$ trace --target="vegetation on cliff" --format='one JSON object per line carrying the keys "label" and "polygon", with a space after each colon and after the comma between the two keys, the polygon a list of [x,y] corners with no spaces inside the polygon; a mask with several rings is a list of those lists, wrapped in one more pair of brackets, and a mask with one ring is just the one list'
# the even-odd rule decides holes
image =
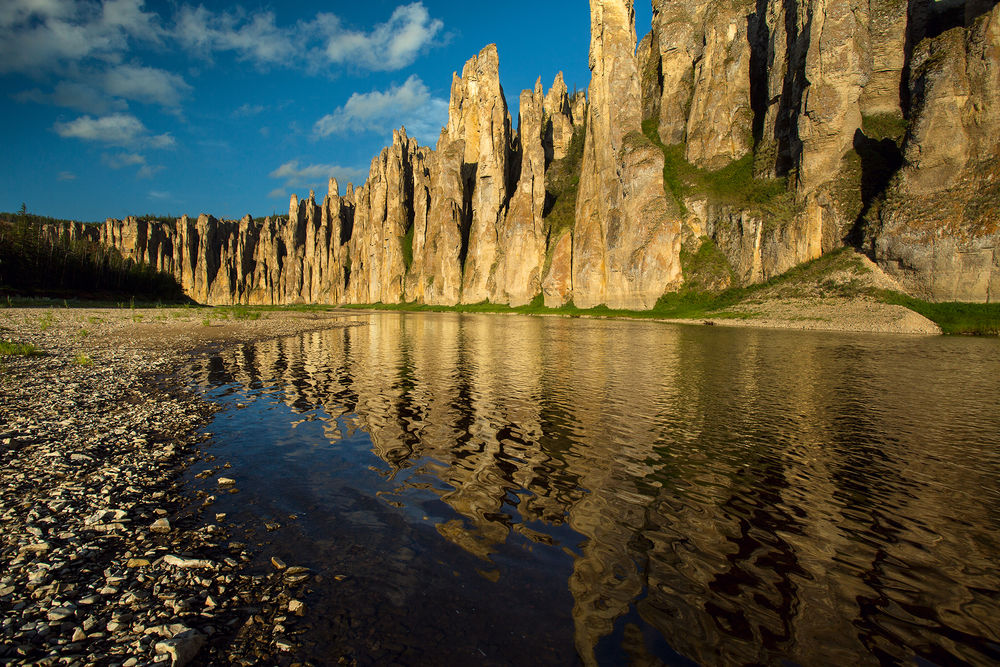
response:
{"label": "vegetation on cliff", "polygon": [[798,211],[796,206],[794,193],[788,189],[788,178],[759,178],[754,175],[754,158],[751,153],[717,170],[708,170],[699,168],[685,160],[685,144],[664,145],[659,135],[657,119],[643,121],[643,133],[664,153],[664,189],[677,203],[682,213],[687,214],[686,199],[699,198],[706,199],[710,204],[725,205],[744,210],[767,220],[785,222],[792,219]]}

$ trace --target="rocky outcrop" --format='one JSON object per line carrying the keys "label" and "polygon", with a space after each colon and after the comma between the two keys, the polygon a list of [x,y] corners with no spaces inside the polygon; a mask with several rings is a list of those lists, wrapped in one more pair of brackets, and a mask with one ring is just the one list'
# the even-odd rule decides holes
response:
{"label": "rocky outcrop", "polygon": [[490,280],[497,258],[499,231],[508,197],[508,182],[511,153],[511,121],[499,79],[499,58],[495,45],[489,45],[465,64],[461,78],[455,74],[452,85],[446,141],[464,140],[465,149],[463,174],[471,212],[467,245],[463,260],[463,289],[461,299],[463,303],[476,303],[488,300],[495,289]]}
{"label": "rocky outcrop", "polygon": [[641,132],[641,101],[632,0],[593,0],[591,4],[592,36],[590,60],[592,74],[581,179],[577,203],[573,245],[573,301],[580,308],[605,304],[613,308],[651,308],[667,289],[680,284],[680,222],[665,198],[663,183],[663,155]]}
{"label": "rocky outcrop", "polygon": [[[528,303],[540,292],[547,236],[543,218],[546,193],[545,182],[546,153],[545,131],[557,125],[561,128],[559,153],[565,155],[570,140],[561,135],[567,132],[572,136],[572,129],[565,89],[558,90],[559,78],[550,93],[550,101],[544,95],[541,80],[537,81],[534,91],[525,91],[521,93],[517,159],[520,174],[516,188],[511,197],[498,232],[497,263],[492,282],[491,301],[520,306]],[[556,112],[556,124],[547,119],[546,106],[547,100]],[[556,154],[556,145],[549,141],[550,153]]]}
{"label": "rocky outcrop", "polygon": [[570,93],[560,74],[546,93],[540,82],[522,93],[516,130],[501,86],[497,48],[488,45],[453,76],[448,121],[434,149],[420,146],[401,129],[373,162],[362,186],[331,184],[324,200],[292,198],[288,217],[221,221],[206,215],[169,223],[131,219],[106,222],[101,240],[134,259],[175,275],[192,299],[208,303],[498,303],[522,305],[541,297],[546,304],[650,309],[662,295],[683,285],[680,244],[707,236],[717,244],[742,284],[762,281],[846,243],[861,244],[913,292],[930,299],[996,300],[1000,278],[998,155],[1000,128],[996,2],[988,0],[853,0],[842,4],[828,0],[653,0],[652,29],[637,47],[632,0],[591,0],[590,93]]}
{"label": "rocky outcrop", "polygon": [[909,88],[912,101],[912,114],[904,150],[906,164],[890,185],[889,191],[874,220],[873,249],[879,264],[915,294],[932,300],[990,302],[1000,300],[1000,4],[980,16],[970,10],[967,24],[920,42],[913,51]]}
{"label": "rocky outcrop", "polygon": [[464,207],[464,183],[462,178],[465,149],[464,141],[443,142],[436,151],[430,152],[422,162],[421,168],[416,170],[420,175],[415,197],[417,203],[413,235],[413,263],[407,278],[407,301],[438,305],[453,305],[459,303],[462,287],[461,254],[463,245]]}

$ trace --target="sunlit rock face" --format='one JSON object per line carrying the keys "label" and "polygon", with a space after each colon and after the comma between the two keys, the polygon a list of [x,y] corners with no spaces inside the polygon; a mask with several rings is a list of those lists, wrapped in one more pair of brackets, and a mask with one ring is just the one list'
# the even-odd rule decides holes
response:
{"label": "sunlit rock face", "polygon": [[292,197],[288,217],[220,221],[208,215],[166,223],[132,218],[106,221],[100,240],[130,258],[174,275],[193,299],[210,304],[368,303],[525,304],[541,297],[545,304],[644,309],[684,284],[681,245],[708,238],[722,251],[742,285],[763,281],[847,243],[861,246],[912,292],[928,299],[995,301],[1000,287],[1000,214],[998,21],[996,3],[987,1],[825,0],[653,0],[653,26],[637,47],[632,1],[591,0],[590,93],[570,94],[561,73],[546,92],[540,83],[521,93],[516,128],[500,83],[500,57],[495,45],[486,46],[453,75],[448,120],[433,150],[397,129],[391,144],[373,159],[364,185],[330,183],[325,199]]}
{"label": "sunlit rock face", "polygon": [[592,0],[591,5],[592,36],[590,58],[592,77],[586,126],[586,138],[577,204],[573,249],[573,301],[580,308],[604,304],[616,308],[651,308],[664,291],[681,283],[680,254],[681,229],[676,210],[666,200],[663,184],[663,154],[641,131],[641,106],[633,2],[620,0]]}
{"label": "sunlit rock face", "polygon": [[910,72],[911,120],[904,148],[906,164],[890,185],[885,204],[881,206],[872,235],[877,262],[913,293],[932,300],[994,302],[1000,299],[1000,5],[978,15],[971,2],[967,8],[965,24],[920,42],[914,50]]}

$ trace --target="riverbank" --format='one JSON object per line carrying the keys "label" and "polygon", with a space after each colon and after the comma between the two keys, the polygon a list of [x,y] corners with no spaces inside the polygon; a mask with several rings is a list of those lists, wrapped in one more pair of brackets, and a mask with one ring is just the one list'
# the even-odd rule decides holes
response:
{"label": "riverbank", "polygon": [[834,252],[795,268],[762,284],[716,291],[684,290],[666,295],[650,310],[615,310],[602,306],[584,309],[571,304],[553,308],[546,308],[539,298],[529,305],[514,307],[487,303],[452,306],[432,306],[416,304],[381,304],[348,306],[344,308],[424,312],[459,312],[602,318],[642,319],[681,324],[862,333],[885,333],[919,335],[938,335],[943,333],[996,335],[1000,330],[1000,305],[963,304],[962,321],[957,321],[949,304],[931,304],[907,297],[901,291],[901,287],[866,257],[851,250]]}
{"label": "riverbank", "polygon": [[213,461],[204,430],[216,409],[188,390],[176,372],[194,351],[233,342],[263,339],[345,324],[345,317],[322,313],[238,314],[222,320],[219,312],[206,309],[23,309],[0,309],[0,339],[17,342],[0,350],[0,513],[4,528],[0,537],[0,660],[5,664],[184,664],[195,655],[200,663],[291,664],[298,648],[296,622],[303,613],[311,574],[294,566],[254,573],[247,567],[254,556],[245,545],[230,538],[239,531],[211,508],[214,495],[196,499],[185,492],[178,478],[199,460],[216,478],[219,494],[237,491],[238,481],[224,478],[226,463]]}

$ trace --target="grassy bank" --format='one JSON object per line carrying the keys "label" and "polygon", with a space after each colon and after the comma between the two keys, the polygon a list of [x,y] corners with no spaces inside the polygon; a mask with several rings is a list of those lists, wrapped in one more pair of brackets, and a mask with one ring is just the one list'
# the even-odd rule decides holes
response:
{"label": "grassy bank", "polygon": [[546,308],[540,295],[529,305],[514,307],[489,302],[452,306],[438,306],[414,303],[355,305],[342,306],[349,309],[419,312],[495,313],[643,319],[705,320],[755,319],[754,305],[769,300],[780,300],[786,298],[835,298],[864,299],[909,308],[936,323],[945,334],[1000,336],[1000,304],[935,303],[919,300],[901,293],[873,288],[860,279],[868,270],[854,252],[845,248],[796,267],[761,284],[716,291],[687,288],[665,295],[649,310],[612,309],[605,306],[583,309],[570,304],[555,308]]}
{"label": "grassy bank", "polygon": [[885,291],[878,295],[886,303],[904,306],[926,317],[939,325],[945,334],[956,335],[971,335],[994,336],[1000,335],[1000,304],[985,304],[954,302],[934,303],[920,300],[898,292]]}

